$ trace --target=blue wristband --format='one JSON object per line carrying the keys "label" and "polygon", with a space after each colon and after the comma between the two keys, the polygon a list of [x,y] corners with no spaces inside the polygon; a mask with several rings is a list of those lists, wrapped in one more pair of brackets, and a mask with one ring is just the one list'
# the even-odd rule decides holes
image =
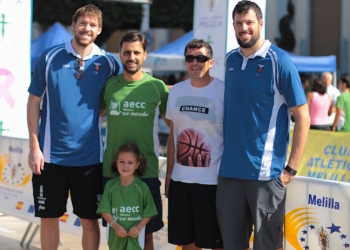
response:
{"label": "blue wristband", "polygon": [[114,219],[110,224],[111,229],[113,225],[113,224],[117,222],[117,219]]}

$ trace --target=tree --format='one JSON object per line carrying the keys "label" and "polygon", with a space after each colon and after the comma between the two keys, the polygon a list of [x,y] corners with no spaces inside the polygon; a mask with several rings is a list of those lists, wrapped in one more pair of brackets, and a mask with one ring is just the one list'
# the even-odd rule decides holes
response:
{"label": "tree", "polygon": [[[99,7],[103,14],[103,25],[102,32],[97,38],[95,42],[99,46],[106,42],[110,35],[117,29],[124,30],[128,30],[133,29],[140,30],[143,15],[142,10],[142,4],[134,3],[127,3],[97,0],[33,0],[33,20],[41,24],[50,26],[57,21],[65,25],[70,25],[74,13],[78,8],[87,4],[93,4]],[[160,0],[153,0],[153,3],[150,7],[150,28],[181,28],[186,31],[192,30],[193,24],[193,10],[194,0],[174,0],[170,1]]]}
{"label": "tree", "polygon": [[70,25],[72,21],[72,16],[78,8],[87,4],[93,4],[99,7],[103,14],[103,26],[101,34],[97,38],[95,42],[97,45],[101,45],[108,39],[112,32],[118,29],[123,30],[135,29],[139,31],[142,20],[142,4],[101,1],[73,0],[50,0],[49,5],[47,0],[33,0],[33,21],[37,21],[38,23],[50,26],[57,21],[65,25]]}
{"label": "tree", "polygon": [[170,1],[162,0],[153,0],[153,3],[150,8],[150,28],[181,28],[187,32],[193,30],[193,20],[194,4],[194,0],[174,0]]}

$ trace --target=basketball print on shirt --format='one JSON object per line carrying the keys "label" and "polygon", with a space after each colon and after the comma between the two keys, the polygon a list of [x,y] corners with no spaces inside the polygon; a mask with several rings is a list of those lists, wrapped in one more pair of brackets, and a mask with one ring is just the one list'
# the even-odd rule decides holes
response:
{"label": "basketball print on shirt", "polygon": [[176,155],[176,159],[177,163],[184,166],[197,167],[209,167],[211,159],[211,147],[210,143],[206,140],[206,136],[201,132],[197,130],[193,129],[185,129],[180,132],[177,138]]}

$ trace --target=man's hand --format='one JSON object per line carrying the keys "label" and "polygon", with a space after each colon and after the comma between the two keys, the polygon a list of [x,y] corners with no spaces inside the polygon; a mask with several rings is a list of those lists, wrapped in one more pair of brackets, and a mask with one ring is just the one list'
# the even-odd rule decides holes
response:
{"label": "man's hand", "polygon": [[32,149],[31,147],[28,157],[28,164],[30,168],[34,174],[40,175],[42,170],[44,170],[44,158],[40,148],[38,148]]}
{"label": "man's hand", "polygon": [[116,222],[112,225],[112,226],[116,232],[116,233],[120,238],[124,238],[128,236],[128,234],[126,230],[120,225]]}
{"label": "man's hand", "polygon": [[29,142],[30,152],[28,158],[28,164],[34,174],[40,174],[44,167],[44,158],[39,146],[38,135],[39,126],[40,112],[40,108],[41,98],[34,95],[30,94],[28,99],[27,110],[27,118],[29,134]]}
{"label": "man's hand", "polygon": [[128,235],[129,236],[133,238],[136,238],[140,233],[142,229],[141,226],[138,225],[133,227],[129,230]]}
{"label": "man's hand", "polygon": [[[202,159],[201,154],[198,154],[197,157],[197,167],[204,167],[209,167],[210,163],[210,156],[208,153],[205,158],[204,166],[202,164]],[[190,155],[188,158],[188,164],[189,166],[194,167],[193,160],[192,162],[192,158]]]}
{"label": "man's hand", "polygon": [[280,176],[282,183],[285,187],[291,182],[294,177],[294,176],[290,174],[290,173],[285,170],[283,170],[281,176]]}

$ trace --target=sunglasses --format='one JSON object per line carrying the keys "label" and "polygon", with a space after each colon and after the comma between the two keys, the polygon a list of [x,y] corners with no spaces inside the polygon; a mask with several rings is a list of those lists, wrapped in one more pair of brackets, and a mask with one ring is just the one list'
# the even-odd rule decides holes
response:
{"label": "sunglasses", "polygon": [[83,59],[79,58],[78,57],[77,61],[76,61],[74,66],[75,66],[76,71],[74,75],[77,80],[78,78],[78,80],[83,78],[84,74],[84,64],[85,64]]}
{"label": "sunglasses", "polygon": [[197,62],[202,63],[206,62],[212,58],[202,55],[196,55],[198,56],[190,55],[186,55],[185,57],[185,61],[188,62],[193,62],[195,58]]}

